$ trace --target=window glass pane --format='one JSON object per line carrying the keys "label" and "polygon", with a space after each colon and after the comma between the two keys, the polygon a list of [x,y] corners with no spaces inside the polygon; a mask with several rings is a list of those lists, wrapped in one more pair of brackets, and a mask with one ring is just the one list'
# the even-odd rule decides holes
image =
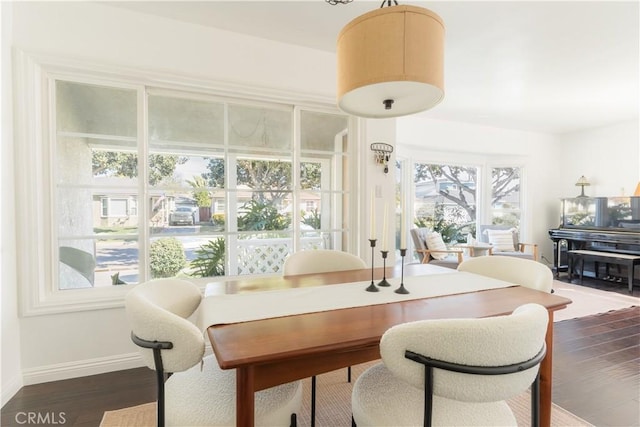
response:
{"label": "window glass pane", "polygon": [[467,233],[475,231],[476,205],[476,189],[477,169],[473,167],[467,167],[451,165],[416,163],[414,171],[415,192],[414,207],[414,224],[419,227],[427,227],[440,233],[446,243],[462,242],[466,240]]}
{"label": "window glass pane", "polygon": [[[80,187],[78,188],[71,188],[59,187],[57,192],[56,207],[56,216],[58,223],[58,230],[59,236],[67,238],[77,236],[92,236],[96,223],[100,223],[102,209],[102,205],[99,198],[96,199],[96,206],[93,205],[92,189]],[[94,207],[96,209],[97,219],[94,215]]]}
{"label": "window glass pane", "polygon": [[225,202],[226,192],[219,187],[224,185],[224,176],[225,170],[224,159],[220,157],[210,157],[187,155],[171,155],[159,154],[150,156],[150,167],[155,171],[155,175],[150,175],[150,192],[152,196],[150,201],[151,215],[150,220],[151,234],[209,234],[214,231],[223,231],[225,224],[225,210],[215,212],[216,203]]}
{"label": "window glass pane", "polygon": [[[137,184],[138,166],[136,132],[137,114],[137,92],[134,90],[58,81],[56,85],[56,167],[55,172],[57,187],[55,202],[59,244],[59,289],[73,289],[85,287],[108,286],[120,283],[120,274],[129,275],[136,281],[138,276],[137,228],[138,222],[137,209],[131,209],[137,197]],[[96,238],[105,235],[111,236],[105,239]]]}
{"label": "window glass pane", "polygon": [[149,133],[152,147],[157,151],[170,152],[176,150],[183,152],[192,150],[197,151],[206,151],[215,146],[222,147],[224,140],[224,104],[200,100],[175,98],[162,96],[149,96]]}
{"label": "window glass pane", "polygon": [[292,144],[292,115],[290,111],[273,110],[262,108],[231,104],[229,107],[229,129],[228,133],[229,145],[236,148],[241,147],[267,150],[276,148],[277,149],[287,150],[291,148]]}
{"label": "window glass pane", "polygon": [[195,237],[176,235],[169,235],[161,237],[155,237],[151,239],[150,254],[150,269],[152,278],[169,277],[203,277],[220,276],[226,274],[226,244],[224,236],[218,235],[213,235],[209,237]]}
{"label": "window glass pane", "polygon": [[350,251],[349,233],[342,229],[349,223],[349,158],[348,117],[342,115],[300,110],[300,135],[302,159],[299,165],[299,183],[301,190],[298,194],[300,221],[300,249],[314,249],[323,248]]}
{"label": "window glass pane", "polygon": [[67,132],[134,137],[138,134],[136,128],[137,122],[137,92],[133,90],[61,81],[56,81],[56,123],[58,132]]}
{"label": "window glass pane", "polygon": [[280,200],[291,190],[292,185],[291,162],[287,161],[273,160],[239,159],[237,162],[237,180],[238,188],[244,187],[256,190],[265,190],[264,192],[255,195],[261,199]]}
{"label": "window glass pane", "polygon": [[216,219],[211,212],[211,208],[207,206],[199,207],[196,201],[187,194],[168,191],[162,194],[151,195],[149,204],[151,212],[150,217],[150,234],[155,237],[162,236],[207,235],[220,231],[224,231],[225,214],[218,215]]}
{"label": "window glass pane", "polygon": [[520,217],[521,213],[520,202],[520,168],[514,168],[502,167],[500,168],[492,168],[492,189],[491,212],[492,224],[508,225],[518,228],[520,224]]}
{"label": "window glass pane", "polygon": [[237,231],[277,231],[290,229],[292,217],[291,193],[282,191],[274,192],[265,192],[258,191],[248,193],[244,192],[238,194],[239,204],[237,216]]}
{"label": "window glass pane", "polygon": [[[96,282],[95,286],[108,286],[122,284],[121,282],[128,284],[138,283],[140,277],[139,266],[139,253],[137,237],[129,238],[118,238],[115,231],[112,238],[101,238],[96,240]],[[103,236],[109,233],[102,233]]]}
{"label": "window glass pane", "polygon": [[[149,96],[149,123],[150,149],[148,182],[152,196],[150,202],[150,231],[154,256],[150,262],[151,277],[168,277],[193,274],[202,277],[213,272],[224,274],[224,239],[214,245],[214,249],[221,253],[220,265],[211,270],[201,261],[195,261],[200,257],[211,256],[211,241],[218,242],[211,235],[217,231],[224,231],[225,213],[217,215],[214,223],[213,208],[216,197],[224,199],[225,193],[215,189],[224,187],[225,179],[224,160],[221,156],[224,145],[224,104],[210,101],[164,96]],[[170,266],[169,271],[163,271],[163,264]],[[164,252],[165,247],[173,251]],[[193,260],[198,266],[191,266]],[[200,256],[198,251],[205,251]]]}
{"label": "window glass pane", "polygon": [[[152,188],[177,190],[183,188],[194,195],[199,194],[203,197],[209,189],[218,188],[224,188],[225,172],[224,159],[216,157],[208,157],[184,155],[150,154],[149,159],[149,184]],[[205,203],[206,197],[199,202]]]}
{"label": "window glass pane", "polygon": [[194,239],[183,238],[183,243],[185,247],[185,252],[188,263],[187,270],[190,277],[204,277],[221,276],[225,275],[227,270],[226,261],[226,241],[223,235],[216,235],[208,238]]}
{"label": "window glass pane", "polygon": [[301,147],[303,151],[307,150],[337,152],[343,151],[343,143],[342,138],[346,133],[348,126],[348,117],[339,115],[305,111],[301,111],[300,119],[301,121]]}
{"label": "window glass pane", "polygon": [[95,253],[96,251],[94,241],[90,239],[78,239],[74,240],[59,241],[58,255],[59,259],[58,269],[59,275],[59,289],[63,290],[89,288],[95,286],[97,282],[102,282],[103,277],[96,281],[96,260]]}
{"label": "window glass pane", "polygon": [[[301,222],[300,227],[302,231],[307,230],[316,230],[327,229],[331,226],[326,220],[330,217],[327,214],[324,225],[322,221],[323,213],[322,193],[310,191],[303,191],[299,193],[299,209]],[[327,206],[329,204],[330,197],[324,197],[327,201]]]}
{"label": "window glass pane", "polygon": [[[308,162],[300,162],[300,185],[303,190],[318,190],[322,188],[322,163],[320,162],[306,161]],[[331,171],[325,171],[328,175]]]}
{"label": "window glass pane", "polygon": [[66,239],[59,242],[59,289],[63,290],[93,287],[103,287],[115,285],[137,283],[139,279],[138,246],[136,238],[118,238],[114,232],[114,238],[98,239],[82,239],[70,240]]}
{"label": "window glass pane", "polygon": [[332,243],[332,232],[306,231],[301,231],[300,245],[302,250],[325,249],[334,249]]}

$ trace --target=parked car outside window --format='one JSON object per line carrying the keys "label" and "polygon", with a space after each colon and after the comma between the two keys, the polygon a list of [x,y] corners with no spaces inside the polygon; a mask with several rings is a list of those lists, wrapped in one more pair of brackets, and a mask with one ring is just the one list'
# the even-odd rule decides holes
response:
{"label": "parked car outside window", "polygon": [[194,225],[195,223],[195,216],[192,208],[184,206],[180,206],[171,212],[169,216],[169,224],[172,225],[181,225],[179,224]]}

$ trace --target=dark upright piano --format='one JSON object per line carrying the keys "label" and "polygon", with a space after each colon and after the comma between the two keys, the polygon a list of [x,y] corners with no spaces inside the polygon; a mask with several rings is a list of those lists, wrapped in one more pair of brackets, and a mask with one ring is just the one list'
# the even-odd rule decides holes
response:
{"label": "dark upright piano", "polygon": [[[559,273],[568,271],[569,263],[568,252],[574,250],[584,250],[640,256],[640,197],[578,197],[562,199],[561,223],[559,228],[549,230],[550,237],[553,242],[554,250],[553,270],[557,278]],[[601,266],[596,263],[586,266],[585,276],[601,277],[596,270]],[[618,272],[620,277],[625,277],[624,272]]]}

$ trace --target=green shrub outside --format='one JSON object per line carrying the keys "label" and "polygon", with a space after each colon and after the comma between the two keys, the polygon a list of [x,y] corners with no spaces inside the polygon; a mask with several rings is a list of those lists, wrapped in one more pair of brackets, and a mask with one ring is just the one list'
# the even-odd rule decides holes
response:
{"label": "green shrub outside", "polygon": [[214,226],[219,226],[223,228],[224,228],[225,222],[225,214],[223,213],[216,213],[211,215],[211,221]]}
{"label": "green shrub outside", "polygon": [[314,211],[308,212],[302,211],[301,213],[302,223],[311,227],[314,229],[319,230],[321,227],[321,216],[317,209],[312,210]]}
{"label": "green shrub outside", "polygon": [[291,219],[289,215],[284,215],[280,214],[275,206],[270,201],[250,200],[243,205],[239,210],[238,219],[238,231],[258,231],[285,230],[291,223]]}
{"label": "green shrub outside", "polygon": [[208,242],[195,251],[196,257],[190,264],[191,268],[196,269],[190,275],[194,277],[202,277],[223,276],[225,273],[225,241],[222,237]]}
{"label": "green shrub outside", "polygon": [[186,266],[186,258],[183,245],[179,240],[173,237],[159,239],[151,243],[150,250],[150,269],[152,278],[160,278],[173,277],[182,269]]}

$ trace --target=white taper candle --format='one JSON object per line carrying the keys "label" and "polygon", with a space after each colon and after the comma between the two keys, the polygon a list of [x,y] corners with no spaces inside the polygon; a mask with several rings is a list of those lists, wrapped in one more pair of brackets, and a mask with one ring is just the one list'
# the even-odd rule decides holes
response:
{"label": "white taper candle", "polygon": [[375,194],[374,190],[371,191],[370,208],[370,239],[373,240],[375,239]]}

